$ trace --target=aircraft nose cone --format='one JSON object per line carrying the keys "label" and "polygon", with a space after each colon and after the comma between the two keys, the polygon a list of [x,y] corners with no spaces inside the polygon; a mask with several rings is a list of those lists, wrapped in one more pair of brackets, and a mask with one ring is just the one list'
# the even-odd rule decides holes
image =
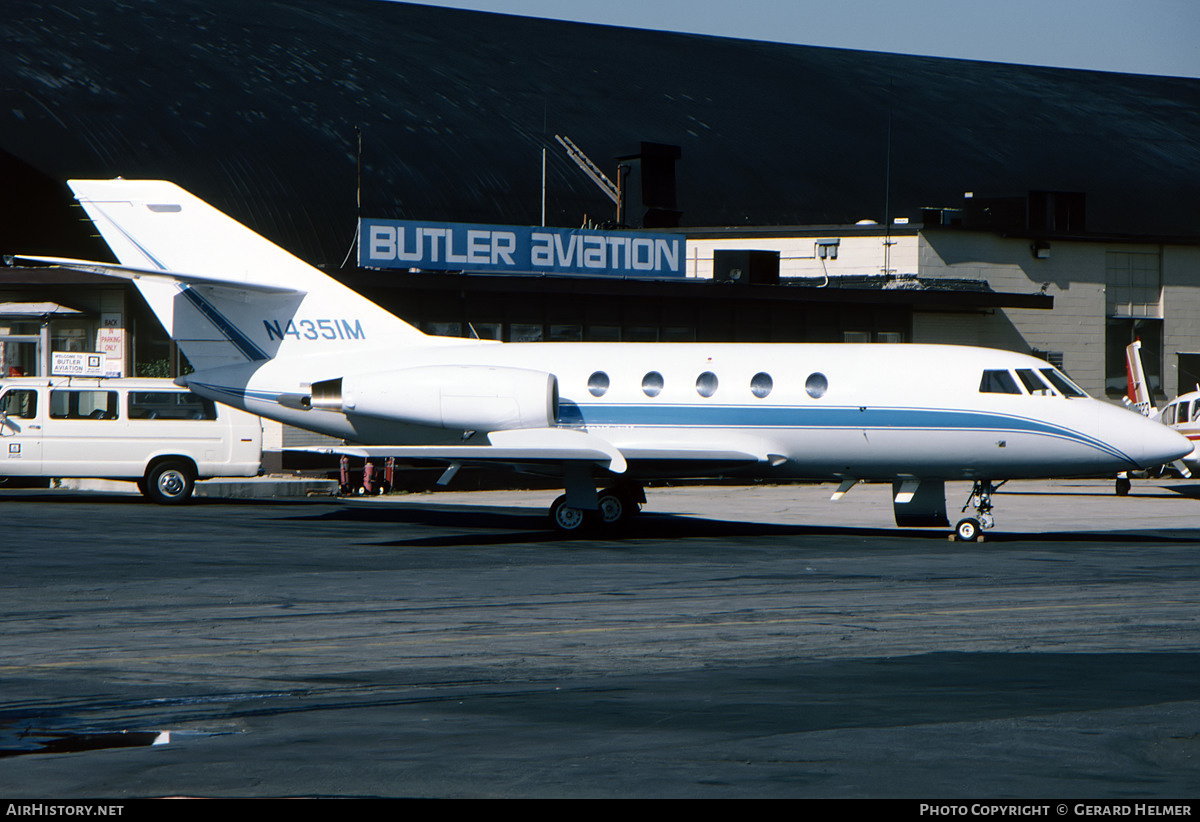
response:
{"label": "aircraft nose cone", "polygon": [[1169,464],[1191,453],[1193,444],[1171,428],[1125,408],[1105,403],[1097,406],[1098,435],[1114,449],[1114,453],[1119,453],[1123,461],[1128,459],[1137,468],[1151,468]]}
{"label": "aircraft nose cone", "polygon": [[1188,439],[1172,429],[1160,423],[1146,419],[1140,439],[1140,453],[1139,466],[1145,468],[1169,464],[1190,454],[1194,446]]}

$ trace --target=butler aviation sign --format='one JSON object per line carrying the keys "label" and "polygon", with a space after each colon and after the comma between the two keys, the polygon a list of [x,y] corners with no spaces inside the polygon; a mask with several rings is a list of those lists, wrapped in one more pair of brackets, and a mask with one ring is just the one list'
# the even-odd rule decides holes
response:
{"label": "butler aviation sign", "polygon": [[360,226],[359,265],[366,268],[390,268],[520,274],[535,273],[630,277],[671,278],[685,276],[684,236],[636,231],[596,231],[577,229],[363,219]]}

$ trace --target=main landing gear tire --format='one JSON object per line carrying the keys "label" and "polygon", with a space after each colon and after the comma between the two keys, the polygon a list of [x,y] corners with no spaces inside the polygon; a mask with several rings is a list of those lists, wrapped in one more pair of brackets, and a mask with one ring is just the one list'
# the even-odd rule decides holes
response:
{"label": "main landing gear tire", "polygon": [[1119,496],[1124,496],[1128,495],[1131,488],[1131,481],[1126,477],[1117,477],[1115,484],[1115,493]]}
{"label": "main landing gear tire", "polygon": [[598,496],[598,509],[595,515],[599,525],[606,528],[616,527],[626,524],[629,520],[639,509],[638,505],[630,496],[613,489],[608,489],[601,492]]}
{"label": "main landing gear tire", "polygon": [[981,524],[976,518],[966,518],[959,521],[955,527],[955,535],[958,541],[969,542],[973,542],[978,540],[981,532]]}
{"label": "main landing gear tire", "polygon": [[571,507],[566,504],[567,498],[565,494],[558,497],[552,504],[550,508],[550,521],[557,530],[565,532],[579,532],[588,521],[584,510],[577,508]]}
{"label": "main landing gear tire", "polygon": [[195,477],[192,468],[182,461],[168,460],[156,464],[148,470],[144,482],[139,484],[147,498],[154,503],[168,505],[187,503],[193,491]]}

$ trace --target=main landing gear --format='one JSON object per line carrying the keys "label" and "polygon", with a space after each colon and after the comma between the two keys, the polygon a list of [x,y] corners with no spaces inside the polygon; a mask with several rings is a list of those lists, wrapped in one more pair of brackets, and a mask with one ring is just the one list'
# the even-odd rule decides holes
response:
{"label": "main landing gear", "polygon": [[982,531],[994,526],[993,507],[990,495],[1004,483],[994,486],[989,480],[978,480],[974,482],[970,496],[960,511],[965,513],[969,507],[974,509],[974,515],[960,520],[956,525],[952,539],[967,542],[972,542],[982,539]]}
{"label": "main landing gear", "polygon": [[568,494],[563,494],[552,503],[549,512],[550,520],[556,529],[565,532],[577,532],[587,529],[598,529],[609,530],[617,528],[625,524],[640,511],[640,505],[646,501],[643,487],[635,484],[623,484],[604,489],[596,493],[596,508],[592,510],[568,505]]}

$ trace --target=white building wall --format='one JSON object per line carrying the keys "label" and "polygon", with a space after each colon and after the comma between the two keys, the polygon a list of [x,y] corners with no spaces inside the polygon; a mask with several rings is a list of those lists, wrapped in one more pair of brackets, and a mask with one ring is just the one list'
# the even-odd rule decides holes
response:
{"label": "white building wall", "polygon": [[[1029,239],[1005,238],[990,233],[955,231],[925,231],[922,236],[920,276],[924,278],[962,278],[983,280],[995,291],[1032,294],[1044,293],[1054,298],[1054,309],[996,309],[979,318],[979,345],[1027,352],[1033,350],[1062,353],[1064,369],[1090,393],[1103,396],[1105,372],[1105,245],[1096,243],[1052,242],[1047,259],[1035,258]],[[929,329],[936,336],[936,326]]]}
{"label": "white building wall", "polygon": [[[814,278],[819,281],[825,276],[856,275],[881,275],[885,270],[885,249],[890,249],[886,262],[892,274],[917,274],[919,238],[911,228],[906,234],[885,236],[844,236],[837,233],[786,237],[767,237],[747,236],[715,239],[687,239],[687,273],[689,277],[712,278],[715,250],[751,250],[778,251],[780,255],[780,278]],[[837,257],[822,259],[818,253],[819,245],[837,242]]]}

